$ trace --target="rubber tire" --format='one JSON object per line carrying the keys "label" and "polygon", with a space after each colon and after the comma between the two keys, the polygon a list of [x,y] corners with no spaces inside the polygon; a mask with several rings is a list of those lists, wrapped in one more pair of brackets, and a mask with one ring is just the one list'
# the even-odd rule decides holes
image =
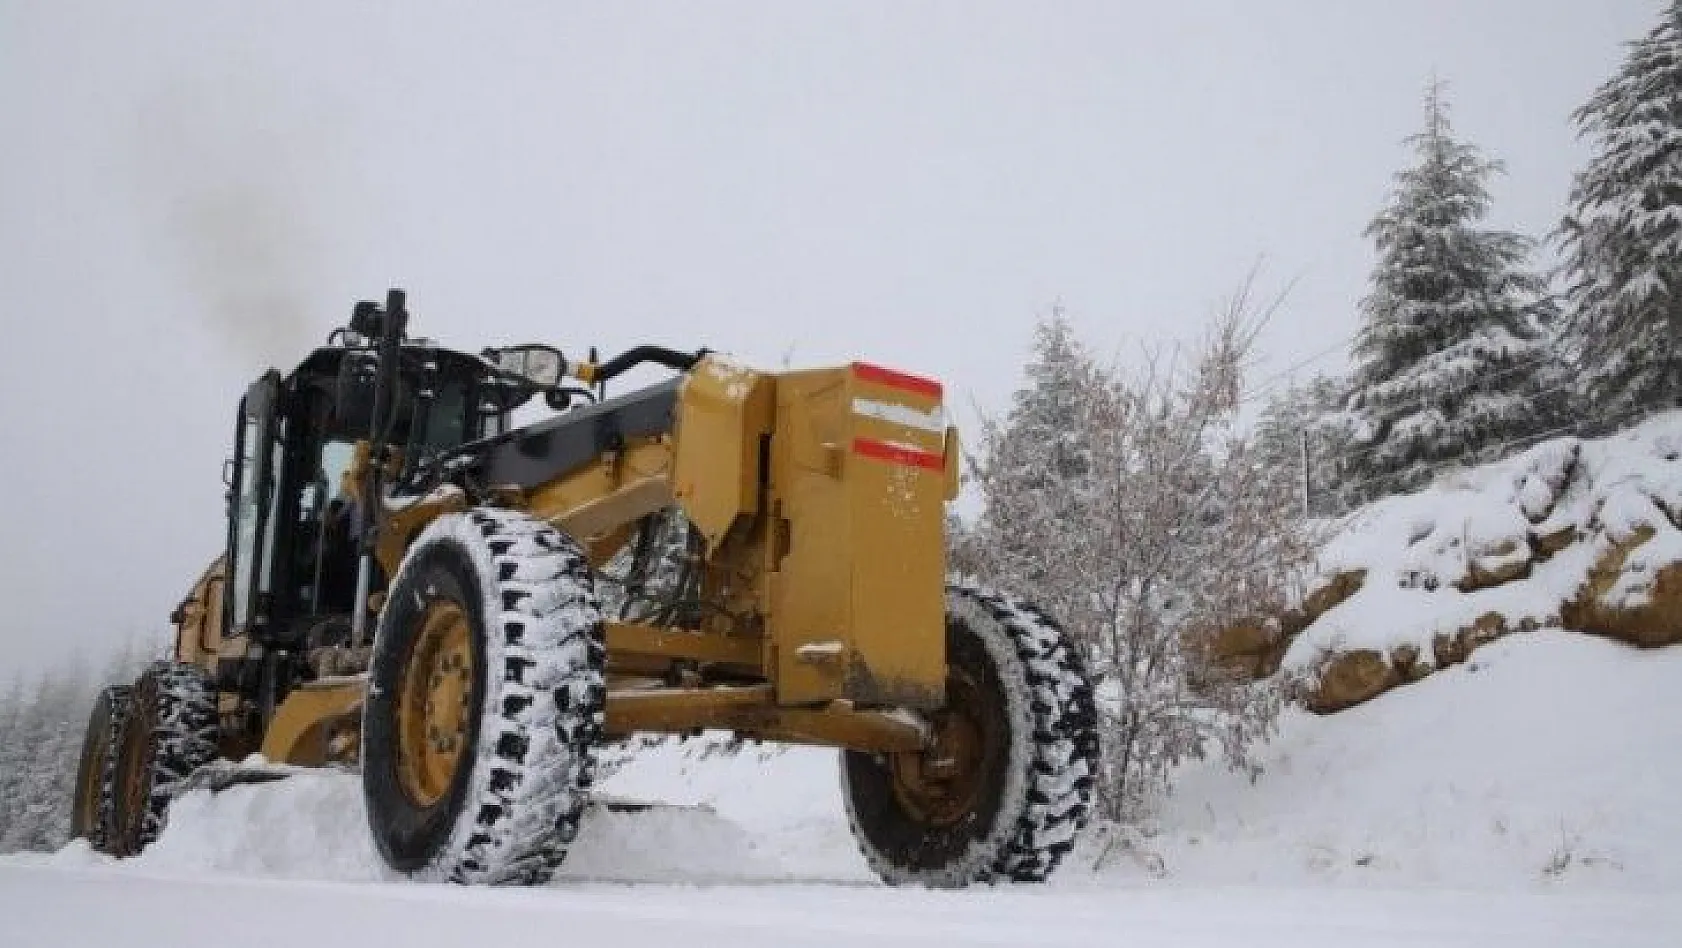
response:
{"label": "rubber tire", "polygon": [[887,884],[953,888],[980,882],[1045,880],[1072,847],[1090,812],[1098,765],[1098,742],[1093,689],[1079,657],[1053,619],[1025,602],[971,585],[948,585],[946,633],[949,663],[964,669],[993,700],[989,710],[1003,726],[1005,746],[984,778],[982,798],[960,822],[945,826],[928,825],[906,810],[895,793],[889,761],[881,754],[843,751],[841,783],[850,825],[867,863]]}
{"label": "rubber tire", "polygon": [[[167,822],[168,808],[182,781],[217,757],[218,733],[217,695],[211,680],[195,665],[160,660],[150,665],[141,675],[133,689],[130,710],[123,725],[111,776],[110,824],[106,841],[108,851],[117,856],[134,856],[159,837]],[[128,799],[121,782],[131,766],[140,768],[140,800]]]}
{"label": "rubber tire", "polygon": [[81,750],[72,805],[71,838],[84,838],[95,851],[107,852],[113,821],[112,813],[115,802],[114,778],[123,730],[132,705],[132,686],[115,685],[104,688],[97,696],[90,714]]}
{"label": "rubber tire", "polygon": [[[540,884],[551,877],[575,836],[594,774],[596,752],[605,725],[604,634],[590,567],[577,543],[544,522],[518,512],[483,508],[437,518],[412,544],[391,586],[376,635],[362,734],[362,777],[367,816],[376,845],[389,868],[414,879],[472,884]],[[397,704],[403,673],[429,599],[454,598],[470,619],[474,677],[463,762],[446,793],[430,807],[418,806],[403,789],[397,777]]]}

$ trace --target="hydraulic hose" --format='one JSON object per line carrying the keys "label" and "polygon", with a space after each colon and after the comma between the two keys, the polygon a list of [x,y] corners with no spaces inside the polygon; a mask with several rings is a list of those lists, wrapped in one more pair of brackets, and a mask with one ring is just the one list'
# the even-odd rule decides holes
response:
{"label": "hydraulic hose", "polygon": [[606,382],[640,364],[651,362],[679,371],[688,371],[699,361],[701,353],[685,353],[657,346],[643,345],[623,352],[599,366],[593,374],[591,381]]}

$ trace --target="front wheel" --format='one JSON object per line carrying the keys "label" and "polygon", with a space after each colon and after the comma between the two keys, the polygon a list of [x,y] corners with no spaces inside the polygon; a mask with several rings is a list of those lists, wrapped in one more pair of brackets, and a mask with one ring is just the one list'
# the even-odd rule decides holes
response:
{"label": "front wheel", "polygon": [[945,708],[932,714],[933,743],[922,751],[887,754],[843,752],[842,785],[851,827],[868,864],[886,883],[950,887],[994,881],[1042,881],[1072,847],[1089,811],[1097,767],[1098,744],[1093,690],[1077,655],[1059,627],[1036,608],[1018,600],[964,584],[947,589],[946,631],[948,662]]}
{"label": "front wheel", "polygon": [[541,521],[517,512],[483,508],[438,518],[413,542],[391,584],[376,636],[362,731],[364,798],[373,839],[389,867],[413,878],[464,883],[541,883],[558,867],[577,830],[605,717],[604,636],[588,563],[575,542]]}

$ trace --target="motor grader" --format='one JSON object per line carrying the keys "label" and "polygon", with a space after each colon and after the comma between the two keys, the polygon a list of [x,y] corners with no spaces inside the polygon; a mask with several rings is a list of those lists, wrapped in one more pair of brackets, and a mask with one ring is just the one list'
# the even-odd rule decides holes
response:
{"label": "motor grader", "polygon": [[[174,613],[174,656],[101,693],[89,723],[73,807],[76,832],[108,854],[135,855],[162,832],[171,800],[185,791],[281,777],[299,766],[359,771],[372,839],[394,875],[462,883],[543,883],[557,869],[588,807],[598,746],[637,732],[685,734],[716,728],[747,738],[837,747],[847,817],[869,865],[887,882],[940,886],[1045,878],[1069,850],[1090,806],[1096,754],[1094,697],[1079,656],[1052,620],[1026,602],[944,576],[944,509],[959,485],[957,432],[945,424],[939,383],[864,363],[807,371],[759,373],[712,354],[643,346],[609,359],[573,359],[543,343],[461,353],[408,335],[405,293],[392,289],[383,302],[365,302],[287,377],[270,369],[244,392],[227,467],[227,544]],[[607,385],[640,365],[671,372],[667,380],[608,398]]]}

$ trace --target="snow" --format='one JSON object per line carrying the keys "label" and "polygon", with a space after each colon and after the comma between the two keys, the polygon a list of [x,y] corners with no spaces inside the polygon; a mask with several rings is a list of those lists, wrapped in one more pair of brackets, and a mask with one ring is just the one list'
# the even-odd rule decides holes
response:
{"label": "snow", "polygon": [[[1682,513],[1682,412],[1669,412],[1616,435],[1588,442],[1568,437],[1545,442],[1506,460],[1446,476],[1424,490],[1375,502],[1335,524],[1318,560],[1320,576],[1306,584],[1311,590],[1339,572],[1366,571],[1365,583],[1355,596],[1324,614],[1293,642],[1284,662],[1287,670],[1311,673],[1328,653],[1367,649],[1385,652],[1404,645],[1414,647],[1429,667],[1434,637],[1463,630],[1491,611],[1505,617],[1508,628],[1559,626],[1561,605],[1577,596],[1597,563],[1617,544],[1652,535],[1634,549],[1616,583],[1601,597],[1604,602],[1629,608],[1645,603],[1657,568],[1682,561],[1682,534],[1668,512]],[[1466,593],[1457,588],[1474,564],[1487,574],[1530,561],[1529,576]],[[1547,559],[1533,553],[1534,539],[1571,530],[1578,539]]]}
{"label": "snow", "polygon": [[[246,948],[337,945],[490,946],[733,946],[737,948],[995,946],[1245,946],[1251,948],[1364,945],[1497,946],[1672,946],[1676,911],[1652,901],[1605,895],[1560,897],[1377,892],[1340,896],[1336,901],[1302,890],[1148,891],[1100,901],[1069,892],[991,892],[975,895],[808,885],[732,888],[588,886],[565,891],[465,890],[431,886],[348,887],[306,883],[264,884],[232,879],[177,881],[85,871],[50,876],[0,868],[0,891],[8,895],[7,943],[14,946],[109,945],[165,948],[236,943]],[[67,891],[92,910],[65,916]]]}
{"label": "snow", "polygon": [[1643,651],[1605,640],[1561,631],[1502,639],[1476,651],[1470,660],[1361,706],[1325,718],[1294,710],[1283,721],[1283,733],[1263,754],[1264,775],[1255,783],[1216,767],[1198,767],[1183,774],[1179,792],[1158,818],[1166,836],[1143,844],[1161,856],[1170,880],[1195,880],[1203,884],[1324,884],[1360,887],[1421,886],[1478,889],[1614,889],[1660,893],[1682,891],[1682,808],[1675,804],[1682,763],[1669,749],[1682,743],[1682,649]]}
{"label": "snow", "polygon": [[593,807],[559,880],[542,890],[465,889],[388,880],[366,837],[356,776],[324,772],[182,798],[162,839],[139,859],[116,863],[76,843],[56,854],[0,857],[0,945],[124,944],[142,948],[221,944],[235,930],[246,945],[597,944],[869,945],[1336,945],[1667,945],[1682,926],[1682,816],[1674,791],[1682,776],[1682,649],[1640,651],[1588,636],[1546,632],[1504,639],[1478,651],[1470,662],[1337,716],[1288,713],[1254,783],[1211,762],[1186,766],[1178,790],[1147,827],[1093,836],[1049,885],[985,887],[956,892],[884,888],[873,882],[846,829],[832,752],[751,746],[731,757],[704,740],[643,749],[604,781],[605,795],[688,805],[622,813]]}

